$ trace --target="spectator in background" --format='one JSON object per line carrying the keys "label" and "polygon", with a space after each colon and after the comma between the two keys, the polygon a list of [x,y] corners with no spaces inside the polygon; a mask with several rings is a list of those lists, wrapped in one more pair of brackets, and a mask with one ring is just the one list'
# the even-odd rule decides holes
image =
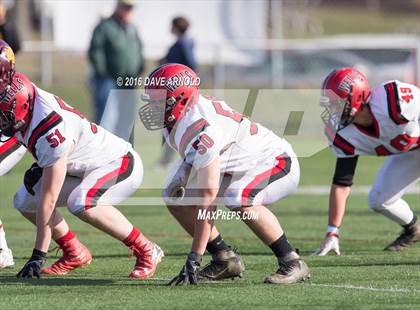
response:
{"label": "spectator in background", "polygon": [[104,127],[115,134],[127,140],[129,137],[132,143],[132,131],[134,124],[134,118],[136,114],[136,98],[132,91],[113,93],[109,97],[111,89],[133,89],[137,87],[134,83],[129,85],[125,83],[127,78],[136,78],[141,74],[144,68],[144,61],[142,53],[142,44],[136,29],[135,25],[131,23],[133,14],[134,0],[118,0],[116,8],[112,16],[101,21],[94,30],[89,49],[89,59],[93,69],[93,75],[91,83],[92,95],[95,111],[95,122],[99,123]]}
{"label": "spectator in background", "polygon": [[16,55],[20,50],[20,40],[15,24],[12,19],[10,19],[8,15],[8,11],[4,1],[0,0],[0,39],[8,43]]}
{"label": "spectator in background", "polygon": [[[175,35],[177,38],[176,42],[171,46],[166,56],[160,60],[160,64],[169,63],[179,63],[189,67],[197,73],[197,66],[193,51],[194,47],[194,43],[193,39],[187,36],[186,33],[189,27],[189,23],[187,19],[183,17],[175,17],[172,21],[171,33]],[[174,153],[174,152],[163,140],[163,149],[161,157],[158,162],[160,166],[164,167],[168,165]]]}
{"label": "spectator in background", "polygon": [[189,23],[187,19],[183,17],[175,17],[172,21],[171,33],[175,35],[177,38],[176,42],[171,46],[167,54],[164,58],[160,60],[160,64],[169,63],[179,63],[185,65],[189,67],[195,71],[197,70],[196,63],[193,51],[194,47],[194,43],[192,39],[186,35],[186,33],[189,27]]}

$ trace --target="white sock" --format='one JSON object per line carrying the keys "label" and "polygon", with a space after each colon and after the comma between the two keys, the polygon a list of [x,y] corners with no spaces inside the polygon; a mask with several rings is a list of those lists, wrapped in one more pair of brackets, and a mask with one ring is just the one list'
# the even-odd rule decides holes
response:
{"label": "white sock", "polygon": [[398,199],[398,200],[391,204],[386,205],[384,204],[382,208],[374,209],[375,211],[380,213],[397,223],[401,225],[405,225],[409,224],[412,220],[414,215],[408,204],[402,199]]}

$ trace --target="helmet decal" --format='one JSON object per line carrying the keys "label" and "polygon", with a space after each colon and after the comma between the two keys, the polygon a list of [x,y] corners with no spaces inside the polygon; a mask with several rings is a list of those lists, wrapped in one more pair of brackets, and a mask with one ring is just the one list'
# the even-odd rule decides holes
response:
{"label": "helmet decal", "polygon": [[354,81],[350,73],[348,73],[343,79],[340,83],[338,87],[338,89],[339,89],[346,92],[351,92],[351,87]]}
{"label": "helmet decal", "polygon": [[2,50],[1,57],[4,57],[14,65],[15,63],[15,56],[11,47],[7,46]]}
{"label": "helmet decal", "polygon": [[2,102],[8,102],[25,87],[25,86],[22,80],[18,77],[13,80],[13,81],[3,97],[1,99]]}
{"label": "helmet decal", "polygon": [[17,72],[12,79],[12,81],[0,98],[0,135],[9,137],[20,131],[24,131],[26,127],[30,122],[32,115],[35,94],[35,90],[33,85],[27,77]]}

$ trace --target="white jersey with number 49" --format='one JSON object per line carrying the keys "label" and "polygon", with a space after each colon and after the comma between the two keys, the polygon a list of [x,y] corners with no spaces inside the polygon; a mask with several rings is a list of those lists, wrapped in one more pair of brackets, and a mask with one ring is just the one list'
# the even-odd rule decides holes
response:
{"label": "white jersey with number 49", "polygon": [[67,173],[71,175],[79,176],[86,171],[93,170],[123,156],[129,151],[130,147],[129,143],[107,131],[101,127],[89,122],[79,111],[68,105],[58,97],[52,94],[35,87],[35,93],[33,115],[28,128],[24,134],[18,133],[17,137],[20,143],[26,146],[36,160],[40,167],[50,167],[66,154],[68,156]]}
{"label": "white jersey with number 49", "polygon": [[186,112],[185,116],[178,122],[174,130],[170,132],[165,128],[164,132],[165,138],[171,147],[179,153],[186,163],[190,164],[196,169],[204,168],[212,162],[219,155],[221,163],[221,172],[245,172],[253,169],[268,159],[275,157],[284,152],[288,152],[290,157],[293,151],[287,141],[278,137],[271,131],[259,124],[251,122],[248,118],[233,110],[225,102],[206,96],[200,95],[198,102]]}
{"label": "white jersey with number 49", "polygon": [[378,86],[372,89],[371,96],[368,106],[372,114],[374,122],[372,127],[367,128],[353,123],[341,130],[335,133],[327,128],[326,133],[331,142],[331,148],[338,157],[350,157],[358,155],[369,155],[384,156],[401,153],[420,148],[420,90],[416,86],[396,81],[389,81]]}

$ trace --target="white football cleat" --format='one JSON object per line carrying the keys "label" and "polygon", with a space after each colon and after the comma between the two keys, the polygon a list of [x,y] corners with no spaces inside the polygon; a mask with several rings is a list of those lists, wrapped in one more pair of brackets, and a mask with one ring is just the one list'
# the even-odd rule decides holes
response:
{"label": "white football cleat", "polygon": [[340,255],[339,244],[339,240],[338,235],[334,234],[330,234],[328,233],[325,238],[320,247],[313,254],[313,255],[320,256],[325,256],[328,252],[332,251],[335,255]]}
{"label": "white football cleat", "polygon": [[6,268],[10,268],[14,267],[15,264],[13,259],[13,255],[11,249],[0,249],[0,269]]}

